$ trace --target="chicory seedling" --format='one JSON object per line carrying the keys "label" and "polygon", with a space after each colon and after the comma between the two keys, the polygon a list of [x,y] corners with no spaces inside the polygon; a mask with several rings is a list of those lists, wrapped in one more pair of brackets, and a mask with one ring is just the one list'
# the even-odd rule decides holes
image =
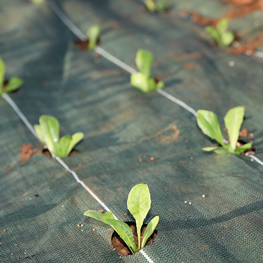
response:
{"label": "chicory seedling", "polygon": [[225,47],[229,46],[233,42],[235,37],[233,32],[229,31],[228,28],[228,20],[227,18],[223,18],[217,23],[216,27],[210,26],[208,26],[204,29],[217,44],[220,47]]}
{"label": "chicory seedling", "polygon": [[34,125],[34,128],[41,142],[45,144],[51,153],[53,157],[57,156],[63,158],[68,156],[73,148],[77,143],[83,139],[84,135],[83,133],[75,133],[74,135],[70,136],[63,136],[59,141],[59,123],[57,119],[51,116],[42,115],[39,119],[39,125]]}
{"label": "chicory seedling", "polygon": [[93,27],[92,25],[88,31],[87,30],[87,35],[89,42],[88,46],[88,50],[93,50],[94,48],[95,47],[100,35],[100,30],[101,30],[99,25],[93,25]]}
{"label": "chicory seedling", "polygon": [[147,92],[154,91],[163,87],[164,83],[160,80],[157,84],[155,80],[156,79],[154,79],[150,77],[151,71],[151,66],[153,58],[152,53],[148,51],[140,49],[137,53],[135,62],[140,72],[131,74],[131,85],[139,89],[144,92]]}
{"label": "chicory seedling", "polygon": [[5,87],[4,81],[5,83],[5,65],[2,59],[0,57],[0,95],[2,95],[4,93],[8,93],[18,89],[23,83],[23,80],[19,78],[15,77],[10,78],[7,85]]}
{"label": "chicory seedling", "polygon": [[216,114],[210,111],[202,110],[198,110],[197,115],[197,121],[198,125],[205,135],[209,136],[211,139],[215,139],[221,146],[215,147],[206,147],[202,149],[205,151],[215,151],[216,153],[221,155],[230,153],[238,155],[252,147],[252,143],[248,143],[239,147],[236,147],[239,135],[239,131],[241,127],[243,121],[244,115],[245,110],[243,106],[239,106],[229,110],[224,118],[225,127],[226,127],[229,138],[230,143],[228,144],[224,143],[224,140]]}
{"label": "chicory seedling", "polygon": [[136,224],[138,240],[138,247],[136,247],[132,231],[128,224],[118,220],[114,219],[114,218],[111,212],[107,212],[103,214],[97,211],[91,210],[86,211],[84,214],[85,215],[101,221],[111,226],[119,235],[130,249],[132,253],[136,253],[141,249],[143,249],[147,241],[154,231],[158,224],[159,220],[159,216],[154,217],[147,226],[141,241],[139,237],[141,237],[141,229],[145,218],[151,206],[151,200],[148,185],[144,184],[138,184],[133,187],[130,192],[128,196],[127,205],[128,209],[135,219],[136,220]]}
{"label": "chicory seedling", "polygon": [[147,8],[150,12],[161,12],[166,10],[167,8],[165,1],[161,1],[149,0],[145,0],[144,2]]}

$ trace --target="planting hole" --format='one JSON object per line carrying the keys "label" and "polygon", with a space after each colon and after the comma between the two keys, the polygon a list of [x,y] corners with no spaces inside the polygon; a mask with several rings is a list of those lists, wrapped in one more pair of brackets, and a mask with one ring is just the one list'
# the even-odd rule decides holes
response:
{"label": "planting hole", "polygon": [[[82,50],[86,50],[87,52],[89,44],[89,39],[87,39],[83,41],[82,40],[78,40],[74,42],[74,45],[81,49]],[[101,41],[99,37],[96,43],[96,45],[98,45],[102,42]]]}
{"label": "planting hole", "polygon": [[[127,256],[132,255],[132,254],[125,242],[123,241],[117,233],[115,230],[112,235],[111,241],[112,245],[117,252],[121,255],[123,256]],[[132,230],[132,231],[134,238],[135,243],[137,248],[138,243],[138,239],[136,227],[136,223],[134,222],[124,222],[127,223],[129,225]],[[147,246],[153,241],[154,241],[157,235],[157,230],[154,230],[153,234],[150,237],[146,243],[145,247],[146,246]],[[143,234],[146,229],[147,225],[148,224],[143,224],[141,234],[141,239],[142,241]]]}

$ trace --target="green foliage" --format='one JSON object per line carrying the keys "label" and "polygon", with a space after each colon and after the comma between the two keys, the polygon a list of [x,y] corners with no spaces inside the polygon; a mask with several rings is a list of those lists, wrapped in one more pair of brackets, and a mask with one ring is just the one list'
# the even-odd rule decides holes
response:
{"label": "green foliage", "polygon": [[103,214],[99,212],[91,210],[86,211],[84,214],[85,215],[101,221],[111,226],[119,235],[128,246],[132,253],[136,253],[141,249],[143,249],[147,241],[157,226],[159,221],[159,217],[157,216],[153,218],[147,226],[142,239],[142,244],[140,244],[141,230],[144,220],[151,206],[151,201],[149,189],[146,184],[138,184],[133,187],[128,195],[127,206],[129,210],[134,217],[136,221],[137,232],[138,238],[138,248],[136,248],[132,231],[128,224],[115,219],[114,218],[111,212],[107,212]]}
{"label": "green foliage", "polygon": [[95,47],[100,35],[100,32],[101,30],[99,25],[94,25],[92,26],[91,26],[87,33],[88,40],[89,40],[88,50],[93,50],[94,48]]}
{"label": "green foliage", "polygon": [[155,0],[146,0],[144,1],[147,8],[150,12],[162,12],[166,10],[167,9],[166,2],[164,1],[160,1],[156,2]]}
{"label": "green foliage", "polygon": [[223,18],[217,23],[216,27],[210,26],[208,26],[204,29],[217,44],[220,47],[226,47],[230,45],[231,45],[235,38],[234,33],[228,30],[228,20],[227,18]]}
{"label": "green foliage", "polygon": [[39,4],[45,1],[46,0],[32,0],[33,3],[38,4]]}
{"label": "green foliage", "polygon": [[52,156],[55,156],[63,158],[68,156],[73,148],[77,143],[83,139],[84,135],[83,133],[76,133],[72,136],[63,136],[59,141],[59,123],[57,119],[51,116],[42,115],[39,120],[40,125],[34,125],[34,128],[41,142],[45,144],[50,152],[51,152]]}
{"label": "green foliage", "polygon": [[164,83],[160,80],[157,84],[154,79],[150,77],[151,71],[151,66],[153,58],[152,53],[148,51],[142,49],[137,52],[135,61],[138,68],[140,72],[131,74],[131,85],[139,89],[144,92],[146,92],[155,91],[155,90],[163,87]]}
{"label": "green foliage", "polygon": [[23,80],[19,78],[15,77],[10,78],[6,87],[4,87],[4,83],[5,79],[4,80],[5,74],[5,66],[3,61],[0,57],[0,95],[2,95],[4,93],[8,93],[18,89],[23,83]]}
{"label": "green foliage", "polygon": [[252,143],[248,143],[239,147],[236,147],[239,135],[239,131],[241,127],[243,121],[245,110],[243,106],[239,106],[229,110],[224,118],[225,126],[226,127],[230,143],[229,144],[223,143],[223,137],[218,121],[216,114],[210,111],[202,110],[198,110],[197,114],[197,121],[198,125],[205,135],[209,136],[211,139],[215,139],[221,146],[215,147],[206,147],[202,149],[205,151],[215,151],[217,154],[222,155],[230,153],[238,155],[252,147]]}

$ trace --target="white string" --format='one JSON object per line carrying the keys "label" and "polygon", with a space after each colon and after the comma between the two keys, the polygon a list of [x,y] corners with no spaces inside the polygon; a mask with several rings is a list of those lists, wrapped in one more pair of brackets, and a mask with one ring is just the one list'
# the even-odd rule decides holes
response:
{"label": "white string", "polygon": [[260,58],[263,58],[263,52],[257,51],[255,51],[253,55]]}
{"label": "white string", "polygon": [[197,112],[192,108],[182,101],[169,94],[163,90],[162,89],[158,89],[157,92],[161,95],[165,97],[175,103],[179,105],[184,108],[191,113],[196,117],[197,117]]}
{"label": "white string", "polygon": [[2,93],[2,96],[9,104],[17,114],[24,123],[36,138],[38,138],[38,137],[33,127],[22,112],[21,111],[15,103],[10,97],[10,96],[4,93],[3,95]]}

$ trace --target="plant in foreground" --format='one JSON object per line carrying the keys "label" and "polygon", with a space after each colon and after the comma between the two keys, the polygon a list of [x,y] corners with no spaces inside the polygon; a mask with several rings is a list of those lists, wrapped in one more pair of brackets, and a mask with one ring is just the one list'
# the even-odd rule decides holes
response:
{"label": "plant in foreground", "polygon": [[75,133],[74,135],[70,136],[63,136],[59,141],[59,123],[57,119],[51,116],[42,115],[39,119],[39,125],[34,125],[34,128],[41,142],[45,144],[52,155],[53,157],[55,156],[63,158],[68,156],[73,148],[77,143],[83,139],[84,135],[83,133]]}
{"label": "plant in foreground", "polygon": [[138,248],[134,241],[134,237],[131,229],[128,224],[118,220],[114,219],[114,218],[111,212],[107,212],[103,214],[97,211],[91,210],[85,211],[84,215],[88,216],[101,221],[109,225],[116,231],[126,244],[132,253],[136,253],[141,249],[143,249],[147,241],[154,231],[159,221],[159,216],[154,217],[147,226],[142,238],[142,243],[141,240],[141,229],[145,218],[151,206],[151,200],[148,185],[144,184],[138,184],[133,187],[130,192],[128,196],[127,205],[128,209],[135,219],[136,220],[136,224],[138,240]]}
{"label": "plant in foreground", "polygon": [[101,30],[99,25],[95,25],[91,26],[87,32],[87,37],[89,42],[88,47],[87,45],[88,50],[93,50],[97,43],[99,39],[100,33]]}
{"label": "plant in foreground", "polygon": [[167,9],[166,2],[164,1],[149,0],[145,0],[144,2],[148,10],[152,12],[161,12],[166,10]]}
{"label": "plant in foreground", "polygon": [[223,135],[222,135],[216,114],[210,111],[202,110],[198,110],[197,115],[197,121],[198,125],[205,135],[209,136],[211,138],[216,140],[221,146],[215,147],[206,147],[202,149],[205,151],[215,151],[216,153],[221,155],[230,153],[239,155],[243,152],[252,147],[252,144],[250,143],[245,144],[237,148],[237,144],[239,136],[239,131],[241,127],[243,121],[244,115],[245,110],[243,106],[239,106],[229,110],[224,118],[225,127],[226,127],[229,139],[230,142],[228,144],[224,143]]}
{"label": "plant in foreground", "polygon": [[9,80],[7,84],[5,84],[5,65],[2,59],[0,57],[0,95],[2,95],[4,93],[8,93],[18,89],[23,83],[23,80],[19,78],[15,77],[13,77]]}
{"label": "plant in foreground", "polygon": [[164,84],[161,80],[156,83],[155,79],[150,77],[151,69],[151,65],[153,58],[152,53],[148,51],[140,49],[137,53],[135,62],[140,72],[131,74],[131,85],[139,89],[144,92],[149,92],[158,89],[163,88]]}
{"label": "plant in foreground", "polygon": [[217,44],[220,47],[226,47],[230,45],[231,45],[235,38],[234,33],[228,30],[228,20],[227,18],[223,18],[217,23],[216,27],[210,26],[208,26],[204,29]]}

